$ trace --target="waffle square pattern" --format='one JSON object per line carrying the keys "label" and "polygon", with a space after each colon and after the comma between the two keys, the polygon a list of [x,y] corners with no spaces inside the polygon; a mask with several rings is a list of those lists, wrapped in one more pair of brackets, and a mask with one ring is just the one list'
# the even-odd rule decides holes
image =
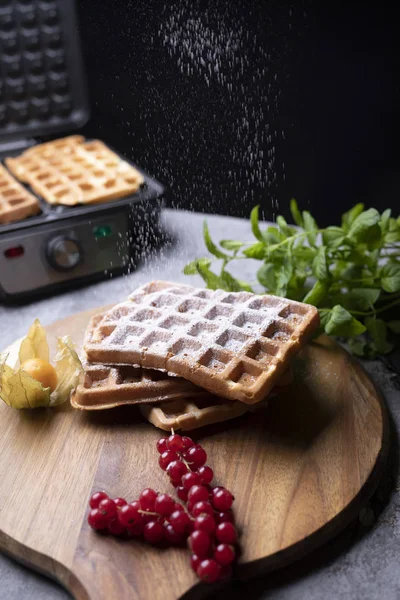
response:
{"label": "waffle square pattern", "polygon": [[[126,404],[137,404],[170,401],[174,399],[179,399],[189,396],[209,396],[207,392],[184,379],[175,376],[171,377],[165,372],[149,369],[144,369],[137,365],[109,365],[85,363],[83,380],[78,386],[71,399],[71,404],[76,408],[84,410],[103,410]],[[104,315],[100,313],[91,319],[85,333],[85,339],[88,344],[92,338],[95,327],[102,321]]]}
{"label": "waffle square pattern", "polygon": [[136,193],[144,182],[142,174],[127,162],[123,160],[102,142],[98,140],[86,141],[80,136],[69,136],[69,137],[51,142],[29,149],[16,158],[9,158],[5,160],[7,166],[14,175],[23,182],[29,184],[33,190],[47,202],[52,205],[65,205],[90,204],[108,201],[124,197]]}
{"label": "waffle square pattern", "polygon": [[5,224],[21,220],[27,217],[35,215],[40,212],[40,206],[39,201],[8,173],[6,169],[0,163],[0,224]]}
{"label": "waffle square pattern", "polygon": [[90,342],[84,345],[90,362],[138,364],[146,368],[164,369],[180,376],[216,395],[250,404],[263,400],[278,381],[288,366],[290,359],[299,351],[319,325],[318,310],[312,306],[269,295],[257,295],[246,292],[231,293],[220,290],[213,291],[162,281],[154,281],[138,289],[124,302],[110,309],[94,331]]}

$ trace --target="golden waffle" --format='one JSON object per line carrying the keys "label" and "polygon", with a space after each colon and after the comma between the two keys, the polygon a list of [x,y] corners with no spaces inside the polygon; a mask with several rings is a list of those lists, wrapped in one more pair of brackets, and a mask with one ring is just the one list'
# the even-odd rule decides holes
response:
{"label": "golden waffle", "polygon": [[50,204],[61,204],[65,205],[88,204],[107,201],[123,197],[137,192],[144,181],[142,174],[112,151],[100,141],[95,140],[90,142],[67,145],[61,152],[36,152],[32,149],[15,158],[9,158],[5,161],[8,167],[18,179],[30,185],[34,191]]}
{"label": "golden waffle", "polygon": [[155,426],[169,432],[171,429],[187,431],[208,425],[228,420],[242,415],[247,412],[248,408],[245,404],[241,402],[223,401],[209,394],[206,398],[191,398],[178,400],[162,403],[162,405],[153,405],[144,404],[140,406],[140,410],[145,418]]}
{"label": "golden waffle", "polygon": [[[164,372],[130,365],[111,366],[86,363],[84,367],[84,375],[82,383],[78,386],[71,399],[71,404],[76,408],[88,410],[99,410],[112,408],[124,404],[135,404],[161,402],[188,396],[200,396],[209,395],[205,391],[182,378],[171,376]],[[86,342],[90,342],[94,329],[102,320],[104,314],[98,314],[90,320],[85,335]]]}
{"label": "golden waffle", "polygon": [[0,164],[0,224],[4,224],[21,220],[25,218],[40,213],[40,205],[38,199],[29,192],[9,174],[7,170]]}
{"label": "golden waffle", "polygon": [[83,135],[71,135],[66,137],[35,145],[24,151],[23,156],[36,154],[46,158],[53,157],[56,153],[58,155],[61,153],[71,153],[76,145],[81,144],[86,140]]}
{"label": "golden waffle", "polygon": [[132,294],[128,300],[110,309],[95,329],[91,341],[84,346],[91,362],[139,364],[144,367],[164,369],[177,374],[219,396],[252,404],[265,398],[284,373],[293,355],[298,352],[319,325],[318,310],[312,306],[269,295],[260,296],[246,292],[231,293],[220,290],[212,291],[166,282],[155,281],[140,288]]}

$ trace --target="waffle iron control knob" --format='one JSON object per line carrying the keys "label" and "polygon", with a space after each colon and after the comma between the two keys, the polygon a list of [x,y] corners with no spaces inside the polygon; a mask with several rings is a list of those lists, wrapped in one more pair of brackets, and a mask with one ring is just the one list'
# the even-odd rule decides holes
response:
{"label": "waffle iron control knob", "polygon": [[61,271],[68,271],[74,269],[82,260],[82,249],[78,242],[75,239],[64,236],[56,236],[48,241],[46,252],[47,258],[52,267]]}

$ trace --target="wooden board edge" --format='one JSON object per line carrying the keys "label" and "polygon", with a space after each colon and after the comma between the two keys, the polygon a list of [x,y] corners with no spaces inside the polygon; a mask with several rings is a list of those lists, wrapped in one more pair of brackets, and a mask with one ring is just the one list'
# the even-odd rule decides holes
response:
{"label": "wooden board edge", "polygon": [[55,581],[68,591],[76,600],[90,600],[90,596],[86,589],[78,578],[67,567],[56,560],[48,556],[17,541],[1,530],[0,531],[0,551],[22,565],[39,573]]}
{"label": "wooden board edge", "polygon": [[[372,384],[382,413],[382,438],[381,447],[369,476],[357,494],[338,515],[334,517],[323,526],[302,540],[272,555],[239,566],[236,575],[238,579],[243,580],[268,573],[277,568],[284,568],[309,554],[314,550],[332,540],[349,525],[356,520],[362,508],[375,492],[388,461],[390,442],[390,423],[388,410],[384,398],[374,382],[359,361],[350,356],[352,368],[361,371],[362,376],[367,378]],[[301,547],[301,556],[298,555]]]}

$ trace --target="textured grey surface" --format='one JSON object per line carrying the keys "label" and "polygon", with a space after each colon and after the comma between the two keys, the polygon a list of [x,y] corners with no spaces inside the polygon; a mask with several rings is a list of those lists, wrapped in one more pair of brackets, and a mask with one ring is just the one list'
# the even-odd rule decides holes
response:
{"label": "textured grey surface", "polygon": [[[303,561],[258,581],[236,584],[217,597],[292,600],[315,600],[319,598],[369,600],[398,600],[400,596],[400,496],[397,481],[398,472],[397,455],[397,434],[400,424],[400,379],[379,361],[364,364],[384,394],[392,419],[391,453],[388,469],[374,497],[358,520],[334,541]],[[142,263],[136,273],[19,307],[0,307],[2,330],[1,348],[24,334],[34,318],[39,317],[44,325],[88,308],[118,301],[138,285],[153,278],[170,279],[176,281],[201,282],[194,277],[188,278],[182,274],[182,266],[195,257],[205,255],[201,232],[204,215],[184,212],[165,211],[163,219],[165,228],[174,238],[172,242]],[[55,583],[23,567],[0,553],[0,600],[64,600],[71,597]],[[249,224],[244,220],[218,216],[208,216],[210,228],[215,239],[252,239]],[[241,277],[250,281],[255,278],[252,261],[245,261],[239,264]]]}

